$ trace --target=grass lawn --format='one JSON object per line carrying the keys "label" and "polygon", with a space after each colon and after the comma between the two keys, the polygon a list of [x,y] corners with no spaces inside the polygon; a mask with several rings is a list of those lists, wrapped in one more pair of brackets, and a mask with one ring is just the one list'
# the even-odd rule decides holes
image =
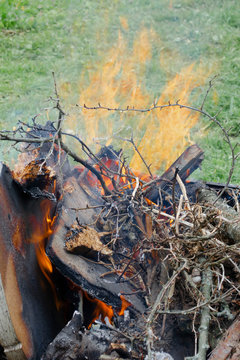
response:
{"label": "grass lawn", "polygon": [[[238,119],[240,107],[240,22],[239,18],[240,2],[235,0],[206,0],[201,2],[194,0],[110,0],[79,1],[75,0],[0,0],[0,127],[11,129],[18,120],[26,121],[49,106],[47,100],[53,93],[52,71],[55,72],[63,101],[67,109],[71,109],[70,105],[87,96],[92,77],[103,68],[105,72],[101,76],[103,87],[112,84],[107,93],[106,103],[116,100],[112,96],[116,87],[116,78],[121,78],[121,86],[139,88],[143,99],[141,104],[150,104],[153,99],[160,96],[167,83],[190,64],[195,63],[194,69],[204,67],[205,75],[192,93],[190,100],[194,106],[200,106],[208,85],[208,80],[218,73],[214,87],[211,91],[204,108],[213,115],[218,113],[218,118],[223,126],[229,130],[233,143],[237,143],[240,129],[240,123]],[[230,152],[219,129],[205,119],[201,119],[192,132],[193,139],[201,145],[205,152],[205,159],[202,170],[195,175],[202,179],[222,182],[226,181],[230,165]],[[231,183],[239,183],[240,168],[238,162]],[[130,125],[137,128],[139,123],[136,115],[129,120]],[[131,91],[126,93],[125,104],[132,99],[136,99],[136,107],[140,98],[128,98]],[[114,127],[118,122],[118,114],[113,116]],[[110,65],[113,56],[115,56],[114,70]],[[111,84],[111,73],[115,77],[115,82]],[[119,101],[124,92],[118,93]],[[130,74],[128,79],[127,68]]]}

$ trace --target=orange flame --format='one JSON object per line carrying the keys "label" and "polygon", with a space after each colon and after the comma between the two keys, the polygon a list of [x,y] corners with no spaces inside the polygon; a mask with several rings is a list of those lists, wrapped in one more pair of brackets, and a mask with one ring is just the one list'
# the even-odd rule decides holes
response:
{"label": "orange flame", "polygon": [[[108,318],[109,321],[112,325],[114,315],[114,311],[112,306],[106,304],[100,300],[91,297],[86,291],[82,290],[83,293],[85,297],[88,301],[89,302],[95,305],[95,308],[92,314],[92,317],[91,322],[88,326],[90,329],[95,320],[100,319],[104,324],[105,322],[105,318]],[[120,316],[124,315],[124,311],[132,304],[126,300],[122,294],[120,298],[122,302],[121,309],[118,313],[119,317]]]}
{"label": "orange flame", "polygon": [[120,316],[124,315],[124,311],[131,305],[131,303],[127,301],[123,295],[120,295],[120,298],[122,302],[122,306],[120,311],[118,313],[119,317]]}
{"label": "orange flame", "polygon": [[89,302],[95,305],[95,308],[92,314],[92,317],[91,322],[88,327],[90,329],[95,320],[99,319],[99,317],[104,324],[105,322],[105,318],[107,317],[112,325],[112,321],[114,314],[114,312],[112,306],[108,305],[101,301],[97,299],[91,297],[87,292],[82,290],[83,293],[85,297],[88,301]]}
{"label": "orange flame", "polygon": [[47,238],[51,235],[53,230],[52,229],[54,222],[55,218],[51,219],[50,214],[50,206],[48,206],[47,202],[43,202],[42,205],[42,209],[44,214],[43,225],[42,223],[40,227],[37,227],[33,237],[33,238],[30,240],[36,244],[36,254],[40,268],[43,273],[48,280],[48,281],[53,289],[54,286],[49,275],[52,273],[53,269],[50,259],[47,256],[45,250],[45,242]]}
{"label": "orange flame", "polygon": [[[81,136],[86,143],[93,145],[93,141],[97,139],[105,139],[107,146],[111,143],[113,134],[122,130],[124,136],[129,136],[129,125],[133,129],[137,145],[147,164],[151,164],[151,169],[153,173],[159,170],[164,171],[184,150],[191,143],[190,136],[190,131],[198,120],[198,114],[193,114],[189,110],[172,107],[161,111],[157,109],[149,113],[141,113],[127,112],[123,114],[119,113],[112,113],[107,110],[88,110],[83,108],[79,120],[77,113],[68,118],[68,127],[77,132],[76,124],[81,123]],[[80,105],[96,106],[100,104],[111,108],[123,107],[148,108],[152,106],[155,94],[151,94],[140,82],[147,82],[147,66],[153,59],[153,45],[162,44],[157,34],[151,29],[143,28],[136,36],[132,47],[129,51],[126,35],[128,31],[127,21],[123,18],[119,18],[124,32],[119,32],[118,40],[101,61],[96,66],[96,71],[89,74],[90,81],[87,88],[85,84],[86,74],[83,74],[79,86],[81,93],[79,100]],[[190,105],[190,98],[195,90],[205,83],[210,72],[201,65],[194,64],[184,67],[178,74],[172,77],[166,85],[156,105],[166,104],[170,101],[175,102],[179,99],[182,104]],[[144,165],[138,154],[134,153],[130,165],[132,169],[141,173],[146,172]],[[172,60],[163,65],[162,61],[163,51],[159,55],[159,71],[165,72],[169,76]]]}
{"label": "orange flame", "polygon": [[53,271],[53,268],[50,260],[47,256],[45,252],[45,248],[43,240],[42,242],[38,243],[36,247],[36,254],[38,261],[39,266],[42,272],[53,289],[54,286],[51,280],[50,275]]}
{"label": "orange flame", "polygon": [[45,249],[46,242],[48,238],[53,232],[53,226],[55,222],[56,218],[51,216],[51,201],[43,200],[41,204],[41,208],[43,216],[43,220],[40,222],[34,217],[30,220],[32,220],[34,232],[30,240],[29,241],[35,244],[37,261],[42,272],[51,287],[54,296],[57,309],[59,309],[61,305],[56,292],[56,288],[52,280],[51,275],[53,271],[53,267],[50,260],[46,254]]}

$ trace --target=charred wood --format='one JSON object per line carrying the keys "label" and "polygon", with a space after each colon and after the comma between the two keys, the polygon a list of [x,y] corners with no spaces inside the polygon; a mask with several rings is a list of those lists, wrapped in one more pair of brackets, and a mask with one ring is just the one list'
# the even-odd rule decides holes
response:
{"label": "charred wood", "polygon": [[80,313],[76,311],[73,316],[73,318],[69,322],[49,345],[45,353],[40,360],[82,360],[89,359],[87,360],[110,359],[120,359],[122,355],[124,359],[131,359],[131,345],[129,339],[126,344],[126,339],[122,339],[122,336],[115,332],[114,329],[103,325],[99,323],[95,325],[89,330],[85,329],[83,326],[82,317]]}
{"label": "charred wood", "polygon": [[60,332],[53,341],[49,344],[45,353],[41,358],[41,360],[59,360],[63,359],[67,360],[68,359],[75,360],[80,359],[81,355],[81,344],[82,336],[80,330],[82,326],[82,317],[79,312],[75,312],[72,319],[68,323]]}
{"label": "charred wood", "polygon": [[145,196],[152,201],[156,203],[159,196],[159,191],[165,191],[171,187],[177,170],[181,179],[185,182],[188,177],[200,166],[202,161],[204,157],[203,152],[198,145],[192,145],[185,150],[181,155],[165,172],[154,184],[154,185],[149,187],[145,193]]}
{"label": "charred wood", "polygon": [[[118,275],[110,272],[109,274],[103,277],[102,275],[109,272],[109,268],[102,263],[88,259],[82,256],[73,254],[66,251],[65,242],[68,237],[69,231],[76,222],[77,218],[79,224],[84,227],[95,223],[100,211],[98,208],[91,208],[92,206],[101,205],[104,203],[101,197],[95,193],[90,187],[82,186],[78,184],[76,179],[72,177],[65,188],[65,192],[63,198],[58,218],[53,235],[47,247],[47,252],[51,260],[63,275],[68,278],[92,296],[115,307],[121,308],[121,301],[119,295],[123,293],[127,300],[132,304],[131,308],[136,310],[142,314],[146,309],[145,301],[139,295],[135,293],[137,289],[129,283],[125,283],[117,282]],[[78,211],[79,208],[85,210]]]}
{"label": "charred wood", "polygon": [[53,293],[48,283],[41,272],[36,257],[35,244],[30,241],[34,228],[33,216],[41,222],[43,219],[39,200],[33,199],[23,191],[19,185],[13,178],[10,170],[4,165],[0,163],[0,195],[1,199],[0,216],[0,271],[7,304],[13,326],[19,343],[21,343],[23,351],[28,359],[38,360],[48,344],[50,340],[54,338],[64,324],[62,315],[57,311]]}

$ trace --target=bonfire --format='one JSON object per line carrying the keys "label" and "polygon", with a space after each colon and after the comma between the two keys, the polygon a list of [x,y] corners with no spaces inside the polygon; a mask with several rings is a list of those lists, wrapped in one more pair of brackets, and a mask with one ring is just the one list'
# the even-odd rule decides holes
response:
{"label": "bonfire", "polygon": [[[1,197],[0,266],[1,280],[0,297],[1,305],[0,322],[5,331],[1,333],[2,356],[8,359],[92,359],[199,360],[238,359],[240,355],[239,338],[239,245],[240,237],[239,214],[239,186],[229,185],[236,156],[226,131],[222,130],[232,151],[232,165],[227,184],[205,183],[188,179],[201,164],[205,155],[197,144],[185,148],[174,160],[166,164],[167,169],[159,176],[145,158],[144,145],[151,135],[147,129],[140,145],[136,145],[132,136],[127,140],[133,147],[135,154],[130,164],[126,159],[124,152],[111,146],[103,146],[96,154],[79,136],[64,129],[65,116],[56,87],[54,106],[58,113],[58,120],[41,125],[35,117],[30,124],[21,122],[13,131],[0,131],[0,140],[9,141],[19,145],[20,154],[13,170],[1,163],[0,186]],[[168,110],[200,113],[213,121],[218,121],[201,108],[196,109],[177,101],[163,105],[155,102],[151,108],[141,109],[83,105],[81,110],[96,112],[104,111],[149,113]],[[69,140],[76,141],[75,150]],[[153,144],[147,154],[154,150]]]}

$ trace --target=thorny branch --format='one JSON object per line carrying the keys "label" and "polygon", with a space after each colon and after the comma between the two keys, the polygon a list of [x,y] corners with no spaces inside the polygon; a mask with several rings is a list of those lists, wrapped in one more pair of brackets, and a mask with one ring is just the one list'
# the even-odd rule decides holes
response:
{"label": "thorny branch", "polygon": [[129,139],[118,137],[114,137],[119,139],[123,141],[125,141],[131,143],[134,149],[137,153],[141,159],[144,164],[146,168],[149,173],[150,176],[153,180],[153,176],[152,173],[150,169],[150,165],[147,164],[142,154],[141,154],[134,141],[133,134],[132,135],[130,139]]}

